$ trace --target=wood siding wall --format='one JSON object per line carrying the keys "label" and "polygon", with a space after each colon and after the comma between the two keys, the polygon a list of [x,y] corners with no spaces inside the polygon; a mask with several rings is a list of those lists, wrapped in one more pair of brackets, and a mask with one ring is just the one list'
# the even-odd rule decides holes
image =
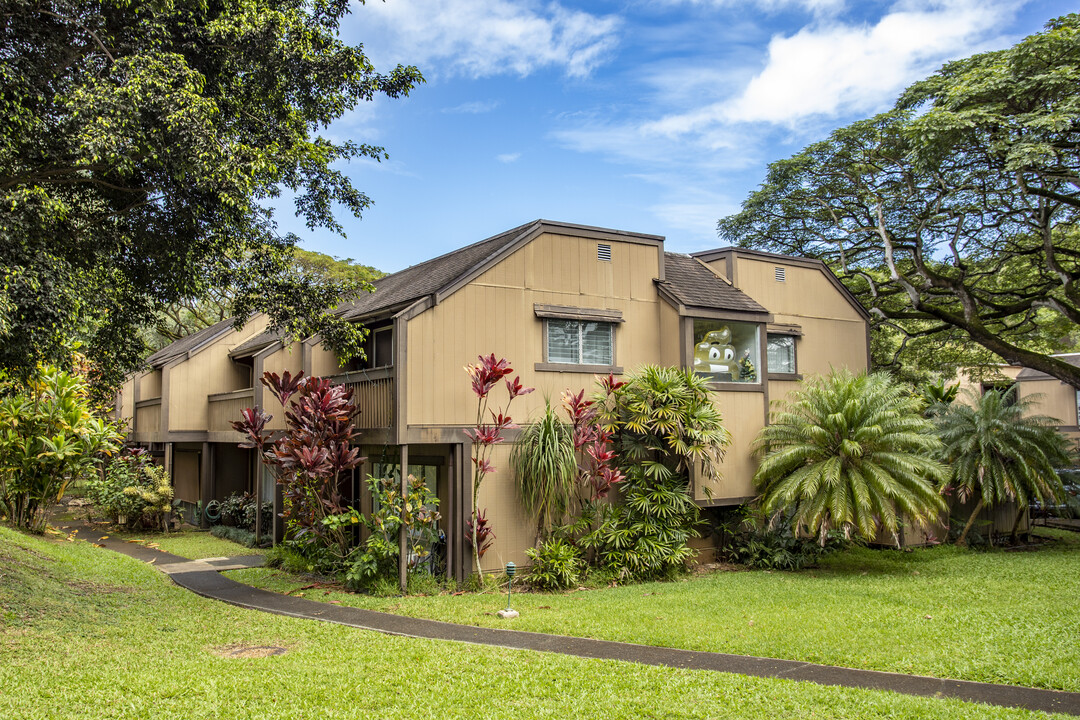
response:
{"label": "wood siding wall", "polygon": [[233,361],[228,355],[230,350],[261,331],[265,326],[266,320],[261,316],[246,324],[240,332],[229,332],[210,345],[199,350],[190,357],[171,365],[169,371],[169,431],[205,431],[209,429],[210,421],[208,396],[235,391],[251,387],[250,367]]}
{"label": "wood siding wall", "polygon": [[254,403],[254,392],[252,388],[247,388],[230,393],[208,396],[208,416],[209,420],[208,429],[213,432],[233,431],[232,422],[240,420],[242,410],[252,407]]}
{"label": "wood siding wall", "polygon": [[[301,343],[295,342],[290,345],[280,349],[266,357],[264,363],[264,369],[281,375],[287,370],[294,375],[302,370],[302,356]],[[273,416],[271,420],[267,425],[267,430],[281,430],[285,429],[283,408],[268,389],[264,389],[262,393],[265,411]]]}
{"label": "wood siding wall", "polygon": [[1074,427],[1078,426],[1076,389],[1056,379],[1040,380],[1023,381],[1018,384],[1018,396],[1022,399],[1030,399],[1034,404],[1033,409],[1034,413],[1051,417],[1057,420],[1056,425]]}
{"label": "wood siding wall", "polygon": [[660,363],[659,300],[652,280],[658,276],[661,249],[653,245],[604,241],[611,245],[612,261],[597,261],[597,241],[545,233],[443,301],[408,322],[407,389],[409,425],[466,425],[472,423],[476,407],[463,366],[476,361],[478,355],[491,353],[508,359],[525,384],[536,387],[538,391],[515,402],[512,415],[524,423],[540,411],[547,396],[556,404],[565,389],[593,388],[594,376],[591,372],[536,372],[534,364],[544,362],[544,323],[534,313],[534,303],[621,311],[624,321],[615,330],[615,364],[629,370],[646,363]]}

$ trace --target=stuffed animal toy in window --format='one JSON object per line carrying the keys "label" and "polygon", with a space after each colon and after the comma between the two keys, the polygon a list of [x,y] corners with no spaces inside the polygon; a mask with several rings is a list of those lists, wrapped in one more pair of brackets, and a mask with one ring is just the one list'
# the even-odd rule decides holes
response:
{"label": "stuffed animal toy in window", "polygon": [[739,362],[740,376],[740,381],[745,382],[756,382],[756,369],[750,357],[750,351],[746,350]]}
{"label": "stuffed animal toy in window", "polygon": [[694,358],[694,368],[697,373],[729,373],[732,379],[738,377],[739,369],[735,358],[736,352],[734,347],[730,343],[732,336],[730,329],[725,325],[717,330],[709,331],[695,347]]}

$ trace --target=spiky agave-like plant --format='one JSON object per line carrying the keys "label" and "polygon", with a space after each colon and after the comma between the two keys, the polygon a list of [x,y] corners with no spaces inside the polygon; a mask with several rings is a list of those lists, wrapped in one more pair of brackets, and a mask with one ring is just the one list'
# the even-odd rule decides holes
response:
{"label": "spiky agave-like plant", "polygon": [[757,438],[756,449],[763,458],[754,479],[760,491],[762,508],[769,516],[791,509],[795,527],[804,526],[823,541],[830,529],[872,540],[882,528],[896,537],[902,516],[927,526],[946,508],[936,486],[948,479],[945,467],[936,460],[941,444],[934,432],[934,425],[920,414],[920,403],[902,386],[885,374],[854,374],[844,370],[809,381],[802,390],[794,392]]}
{"label": "spiky agave-like plant", "polygon": [[572,428],[560,419],[548,401],[542,417],[522,430],[511,452],[510,462],[515,474],[520,498],[527,513],[536,518],[538,540],[551,524],[564,516],[574,495],[577,466]]}
{"label": "spiky agave-like plant", "polygon": [[981,395],[965,390],[964,401],[954,403],[936,419],[939,434],[944,444],[945,456],[952,466],[953,472],[950,484],[961,500],[977,496],[978,501],[956,544],[963,545],[979,513],[985,507],[992,507],[1006,501],[1016,501],[1018,513],[1012,532],[1014,539],[1021,520],[1031,501],[1060,501],[1064,496],[1064,487],[1054,468],[1072,464],[1067,441],[1056,429],[1057,419],[1030,413],[1038,397],[1016,398],[1014,387],[1002,392],[994,390]]}

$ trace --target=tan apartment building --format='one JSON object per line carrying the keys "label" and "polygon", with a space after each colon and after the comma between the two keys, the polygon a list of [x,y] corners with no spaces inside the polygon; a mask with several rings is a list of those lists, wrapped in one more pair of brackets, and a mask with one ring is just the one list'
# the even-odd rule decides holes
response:
{"label": "tan apartment building", "polygon": [[[464,366],[489,353],[508,359],[524,384],[537,390],[515,401],[511,414],[520,425],[541,413],[547,397],[556,405],[563,390],[594,390],[596,375],[622,374],[648,363],[692,367],[710,380],[714,398],[733,437],[720,480],[707,488],[695,479],[694,496],[704,508],[738,504],[754,497],[751,443],[768,420],[770,402],[783,398],[806,377],[839,368],[866,370],[869,360],[868,315],[821,262],[732,248],[687,255],[664,252],[663,237],[540,220],[530,223],[380,279],[375,292],[339,309],[343,316],[370,328],[366,360],[344,366],[314,338],[286,346],[252,320],[241,333],[219,334],[211,328],[160,352],[148,371],[132,381],[141,394],[123,402],[125,417],[135,408],[133,439],[166,451],[181,499],[222,497],[226,488],[255,486],[254,458],[249,454],[244,475],[233,449],[221,449],[241,439],[226,424],[250,403],[266,408],[280,425],[281,410],[257,382],[264,369],[330,376],[354,389],[360,442],[367,459],[352,483],[362,511],[371,510],[360,479],[368,474],[398,477],[401,469],[426,480],[439,497],[447,572],[461,578],[470,571],[470,551],[462,539],[471,509],[471,446],[463,431],[473,423],[477,407]],[[509,467],[509,443],[495,448],[495,473],[486,478],[478,500],[493,525],[496,541],[483,560],[485,569],[526,562],[524,551],[534,543],[534,523],[523,514]],[[184,373],[176,368],[204,357],[221,367]],[[163,407],[152,433],[147,409],[152,395]],[[199,475],[190,459],[179,460],[199,443]],[[202,397],[180,401],[165,398],[177,393]],[[206,420],[197,437],[191,425]],[[262,496],[273,498],[264,478]]]}

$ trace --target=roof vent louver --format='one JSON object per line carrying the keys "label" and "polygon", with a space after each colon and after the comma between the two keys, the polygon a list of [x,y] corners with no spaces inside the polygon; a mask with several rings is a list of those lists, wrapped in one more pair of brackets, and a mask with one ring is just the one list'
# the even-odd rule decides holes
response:
{"label": "roof vent louver", "polygon": [[611,261],[611,244],[598,244],[597,249],[597,259],[600,261]]}
{"label": "roof vent louver", "polygon": [[775,267],[774,272],[775,281],[780,282],[786,282],[786,268],[782,267]]}

